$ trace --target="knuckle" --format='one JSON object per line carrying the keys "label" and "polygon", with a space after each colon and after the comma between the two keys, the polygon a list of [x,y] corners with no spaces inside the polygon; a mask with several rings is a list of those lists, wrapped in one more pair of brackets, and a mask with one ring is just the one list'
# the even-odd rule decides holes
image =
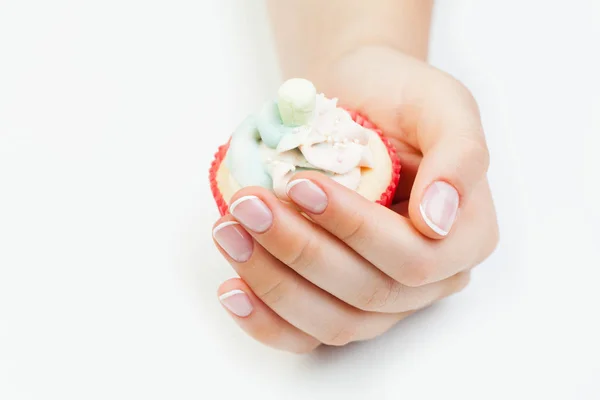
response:
{"label": "knuckle", "polygon": [[374,286],[366,290],[364,294],[359,297],[357,307],[362,310],[367,311],[375,312],[387,309],[392,305],[396,303],[402,289],[402,285],[391,278],[386,279],[384,284]]}
{"label": "knuckle", "polygon": [[422,309],[430,305],[439,299],[440,294],[438,293],[442,291],[441,289],[439,292],[434,291],[426,286],[422,286],[418,287],[415,287],[408,291],[408,294],[398,306],[395,310],[397,312],[407,312]]}
{"label": "knuckle", "polygon": [[456,99],[464,104],[468,109],[473,110],[475,114],[479,117],[479,108],[475,97],[470,89],[463,83],[450,75],[446,75],[449,79],[446,80],[447,89],[454,93]]}
{"label": "knuckle", "polygon": [[351,325],[341,325],[337,328],[331,330],[323,340],[320,340],[325,344],[331,346],[342,346],[346,345],[351,342],[355,340],[357,328]]}
{"label": "knuckle", "polygon": [[[486,143],[482,135],[473,135],[473,133],[467,133],[459,136],[461,142],[465,162],[468,166],[469,170],[482,175],[486,173],[490,164],[490,154]],[[479,127],[474,129],[480,129]]]}
{"label": "knuckle", "polygon": [[288,266],[299,272],[310,268],[316,258],[319,248],[313,235],[310,235],[293,245],[287,255],[281,260]]}
{"label": "knuckle", "polygon": [[431,281],[435,274],[435,264],[429,257],[421,256],[407,262],[401,267],[398,279],[400,283],[410,287],[419,287]]}
{"label": "knuckle", "polygon": [[475,97],[470,89],[460,81],[459,80],[455,80],[455,84],[456,90],[465,102],[467,102],[473,107],[478,110],[477,102],[476,101]]}
{"label": "knuckle", "polygon": [[486,143],[483,137],[473,133],[473,129],[465,128],[452,137],[453,142],[452,145],[457,155],[456,159],[446,168],[445,174],[447,178],[456,188],[462,195],[470,192],[478,182],[485,178],[489,168],[490,162],[490,154]]}
{"label": "knuckle", "polygon": [[355,212],[352,217],[346,218],[340,221],[337,231],[337,236],[344,242],[355,248],[364,248],[368,246],[369,242],[372,238],[367,233],[365,228],[366,224],[366,220],[365,216],[357,212]]}
{"label": "knuckle", "polygon": [[462,173],[468,173],[468,177],[474,174],[478,175],[482,175],[486,173],[488,169],[490,161],[490,154],[485,139],[479,109],[475,98],[470,90],[461,82],[451,77],[445,80],[446,89],[454,94],[455,101],[458,102],[462,109],[467,110],[466,114],[461,114],[461,118],[455,120],[454,134],[452,140],[457,141],[463,155],[464,170],[458,171]]}
{"label": "knuckle", "polygon": [[279,303],[284,297],[288,295],[295,290],[295,286],[298,284],[291,281],[282,279],[275,282],[260,291],[255,291],[255,293],[266,305],[273,306]]}

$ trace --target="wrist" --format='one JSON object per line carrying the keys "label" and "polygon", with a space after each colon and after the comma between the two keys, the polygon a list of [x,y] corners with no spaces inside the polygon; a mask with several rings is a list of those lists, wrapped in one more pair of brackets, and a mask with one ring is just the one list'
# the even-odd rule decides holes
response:
{"label": "wrist", "polygon": [[349,54],[366,47],[387,47],[424,61],[427,57],[432,7],[432,0],[383,0],[376,2],[368,2],[361,0],[332,0],[324,2],[317,0],[271,0],[269,9],[282,69],[285,77],[309,77]]}
{"label": "wrist", "polygon": [[[379,88],[384,81],[381,76],[393,76],[407,80],[424,68],[432,68],[425,61],[405,52],[398,48],[384,43],[357,46],[324,62],[312,63],[303,76],[312,81],[319,90],[331,97],[337,97],[343,100],[344,105],[355,108],[361,106],[360,102],[365,100],[365,94],[371,92],[370,87],[376,86],[384,92],[384,87]],[[397,66],[401,66],[399,71]]]}

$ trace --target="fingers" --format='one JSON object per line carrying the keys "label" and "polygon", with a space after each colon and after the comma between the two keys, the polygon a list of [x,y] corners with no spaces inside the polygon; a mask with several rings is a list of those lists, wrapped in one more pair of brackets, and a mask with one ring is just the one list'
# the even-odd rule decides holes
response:
{"label": "fingers", "polygon": [[[424,271],[425,257],[433,257],[431,243],[416,231],[410,220],[394,212],[371,201],[318,173],[308,172],[297,174],[288,186],[288,196],[310,214],[310,218],[316,223],[344,242],[349,247],[394,280],[406,286],[420,286],[428,282],[430,271]],[[305,184],[312,187],[312,192],[319,192],[326,197],[326,207],[319,213],[311,212],[311,207],[306,205],[312,200],[301,190]],[[303,180],[305,183],[296,183]]]}
{"label": "fingers", "polygon": [[[296,210],[285,205],[267,190],[251,188],[242,191],[234,196],[231,209],[233,217],[246,224],[248,231],[260,245],[281,262],[315,285],[345,302],[360,310],[394,313],[417,309],[433,302],[453,291],[455,284],[454,280],[433,283],[420,288],[414,288],[403,285],[375,267],[340,240],[304,217]],[[318,197],[318,193],[309,183],[296,179],[296,186],[289,192],[297,194],[301,192],[306,193],[307,200],[303,203],[310,208],[322,210],[324,203]]]}
{"label": "fingers", "polygon": [[471,94],[462,84],[450,77],[428,68],[426,83],[419,88],[420,106],[416,114],[413,128],[415,137],[423,156],[411,192],[409,211],[411,219],[422,233],[432,238],[442,238],[448,235],[458,215],[458,211],[476,187],[485,177],[489,163],[489,155],[477,106]]}
{"label": "fingers", "polygon": [[[310,282],[354,307],[371,311],[379,307],[388,312],[398,312],[407,310],[399,309],[401,305],[385,301],[385,299],[395,297],[390,294],[397,291],[395,282],[335,237],[312,223],[297,211],[285,205],[269,192],[259,189],[248,189],[237,194],[232,205],[232,215],[247,226],[249,232],[269,253]],[[259,229],[257,224],[253,224],[246,215],[254,216],[258,214],[254,209],[259,208],[269,210],[269,221],[263,224],[269,227],[262,233],[262,223]],[[256,198],[244,194],[251,193],[261,196]]]}
{"label": "fingers", "polygon": [[303,353],[310,352],[320,344],[316,339],[294,327],[280,317],[255,296],[251,289],[240,279],[230,279],[221,284],[218,290],[219,300],[235,321],[246,333],[256,340],[271,347],[295,353]]}
{"label": "fingers", "polygon": [[[295,176],[288,186],[288,196],[297,204],[305,210],[313,221],[338,238],[373,265],[402,285],[414,287],[440,281],[476,265],[485,259],[495,244],[495,219],[487,185],[479,185],[477,199],[464,208],[461,222],[455,229],[452,236],[443,241],[431,240],[418,233],[411,221],[386,208],[372,202],[318,173],[304,172]],[[318,207],[310,206],[317,203]]]}
{"label": "fingers", "polygon": [[[243,228],[238,224],[230,224],[231,220],[229,216],[220,220],[214,230],[214,238],[220,250],[237,272],[262,302],[287,322],[323,343],[331,345],[343,345],[356,340],[363,340],[380,334],[408,314],[404,313],[393,314],[364,312],[350,306],[310,283],[275,258],[257,243],[240,245],[240,241],[253,239],[242,232]],[[252,248],[251,255],[243,262],[239,262],[228,254],[235,251],[237,247],[243,249]]]}
{"label": "fingers", "polygon": [[[470,198],[470,194],[486,174],[489,158],[478,109],[472,95],[460,82],[424,62],[385,47],[372,47],[368,46],[350,54],[340,61],[336,75],[326,88],[328,93],[351,102],[348,106],[364,114],[386,134],[403,145],[399,150],[403,163],[414,163],[412,147],[423,155],[412,185],[410,200],[410,217],[418,231],[432,239],[440,239],[448,235],[454,225],[454,221],[461,218],[462,212],[458,212]],[[367,65],[374,58],[388,61],[371,68],[361,68],[361,80],[353,80],[352,86],[346,83],[355,75],[357,65]],[[407,188],[405,184],[411,182],[414,164],[404,168],[399,193],[402,199]],[[380,76],[392,76],[396,79],[382,80]]]}

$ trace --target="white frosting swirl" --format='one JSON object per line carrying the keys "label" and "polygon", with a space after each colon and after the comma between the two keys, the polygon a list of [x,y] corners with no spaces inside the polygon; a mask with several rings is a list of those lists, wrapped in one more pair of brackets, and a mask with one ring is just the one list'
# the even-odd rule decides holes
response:
{"label": "white frosting swirl", "polygon": [[[286,103],[278,105],[271,103],[265,105],[257,117],[255,126],[248,124],[240,126],[233,136],[227,157],[233,178],[243,187],[253,185],[266,185],[265,177],[272,179],[272,189],[280,198],[287,199],[286,188],[294,173],[300,170],[319,170],[350,189],[357,190],[361,179],[361,167],[373,167],[372,155],[368,145],[370,139],[375,133],[355,122],[347,111],[337,107],[337,99],[328,99],[322,94],[315,95],[310,92],[315,89],[310,82],[303,80],[294,80],[282,85],[279,101]],[[278,115],[277,107],[284,110],[286,115]],[[314,103],[309,97],[314,95]],[[256,134],[257,130],[260,135],[260,140]],[[304,124],[297,126],[300,120]]]}
{"label": "white frosting swirl", "polygon": [[372,167],[372,157],[368,144],[372,132],[353,121],[348,112],[336,106],[337,99],[327,100],[322,94],[317,96],[315,111],[312,119],[305,125],[295,128],[289,133],[282,137],[275,151],[261,144],[263,160],[273,181],[273,190],[280,197],[287,198],[285,191],[287,184],[298,168],[321,170],[332,178],[350,189],[354,190],[358,187],[361,178],[360,167]]}

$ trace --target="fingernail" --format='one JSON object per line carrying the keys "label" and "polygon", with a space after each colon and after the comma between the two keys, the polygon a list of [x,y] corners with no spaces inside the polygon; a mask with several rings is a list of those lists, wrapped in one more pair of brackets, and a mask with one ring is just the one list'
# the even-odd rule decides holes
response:
{"label": "fingernail", "polygon": [[436,181],[428,187],[421,202],[420,209],[421,214],[427,225],[439,235],[446,236],[449,232],[455,220],[459,205],[459,197],[458,193],[454,187],[447,183],[442,181]]}
{"label": "fingernail", "polygon": [[231,258],[240,263],[248,261],[253,251],[253,239],[237,221],[229,221],[220,224],[213,229],[213,236],[219,245]]}
{"label": "fingernail", "polygon": [[251,230],[258,233],[264,232],[272,226],[273,216],[270,210],[261,199],[255,196],[243,196],[230,205],[230,212],[238,221]]}
{"label": "fingernail", "polygon": [[287,194],[293,201],[308,211],[315,214],[320,214],[324,212],[328,204],[328,200],[324,191],[317,185],[307,179],[298,179],[289,183],[287,187]]}
{"label": "fingernail", "polygon": [[220,302],[231,312],[239,317],[246,317],[250,315],[253,311],[253,307],[250,301],[248,296],[241,290],[233,290],[220,295],[219,298]]}

